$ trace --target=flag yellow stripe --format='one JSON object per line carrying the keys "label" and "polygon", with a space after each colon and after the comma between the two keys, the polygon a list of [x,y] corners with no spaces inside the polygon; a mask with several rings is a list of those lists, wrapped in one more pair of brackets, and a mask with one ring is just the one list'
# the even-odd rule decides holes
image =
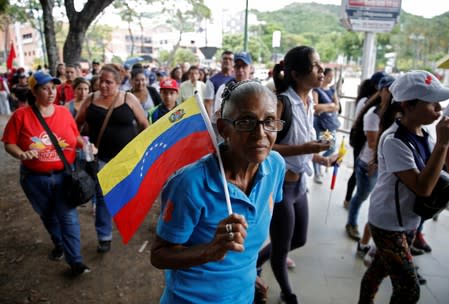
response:
{"label": "flag yellow stripe", "polygon": [[[146,150],[154,140],[167,130],[188,117],[201,113],[194,96],[193,96],[176,107],[138,135],[120,151],[118,155],[108,162],[102,170],[98,174],[98,178],[104,195],[106,195],[109,191],[130,174],[142,157]],[[181,119],[173,123],[168,118],[175,112],[182,109],[185,113]]]}

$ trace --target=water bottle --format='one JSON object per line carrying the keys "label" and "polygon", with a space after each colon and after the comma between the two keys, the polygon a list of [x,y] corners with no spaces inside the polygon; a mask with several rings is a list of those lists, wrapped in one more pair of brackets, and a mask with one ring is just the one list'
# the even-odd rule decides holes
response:
{"label": "water bottle", "polygon": [[90,144],[89,137],[87,136],[83,136],[84,145],[83,147],[83,151],[85,156],[85,160],[88,162],[94,161],[93,146],[91,142]]}

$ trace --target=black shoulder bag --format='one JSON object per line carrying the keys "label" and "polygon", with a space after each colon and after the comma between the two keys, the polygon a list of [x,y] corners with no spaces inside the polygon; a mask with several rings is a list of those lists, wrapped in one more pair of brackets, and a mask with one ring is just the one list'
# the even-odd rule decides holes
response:
{"label": "black shoulder bag", "polygon": [[55,136],[43,118],[41,114],[35,105],[32,106],[33,111],[39,120],[41,124],[47,133],[60,158],[64,164],[65,177],[64,186],[65,187],[68,201],[72,207],[76,207],[89,201],[95,194],[96,181],[80,166],[79,167],[75,161],[75,166],[73,167],[69,164]]}

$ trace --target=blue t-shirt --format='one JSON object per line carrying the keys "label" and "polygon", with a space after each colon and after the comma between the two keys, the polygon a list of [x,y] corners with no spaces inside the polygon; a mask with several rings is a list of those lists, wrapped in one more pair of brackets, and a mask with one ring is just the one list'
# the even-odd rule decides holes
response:
{"label": "blue t-shirt", "polygon": [[221,85],[226,83],[235,77],[231,76],[226,76],[221,72],[220,72],[216,74],[209,79],[213,84],[214,88],[214,93],[216,94],[218,89]]}
{"label": "blue t-shirt", "polygon": [[149,111],[149,119],[150,123],[154,123],[155,122],[160,118],[166,114],[170,111],[163,103],[160,104],[153,108]]}
{"label": "blue t-shirt", "polygon": [[[183,269],[165,270],[166,280],[166,286],[160,302],[165,303],[193,303],[198,304],[205,303],[247,303],[253,303],[256,274],[256,263],[259,250],[267,238],[272,214],[273,203],[282,201],[282,186],[284,178],[285,166],[283,158],[273,150],[261,164],[255,176],[253,186],[248,196],[233,184],[227,183],[233,212],[244,215],[248,223],[247,236],[244,243],[244,252],[229,251],[223,260]],[[168,242],[188,246],[209,243],[213,240],[218,223],[228,216],[223,186],[216,156],[211,154],[190,165],[185,167],[172,176],[164,188],[161,198],[161,206],[162,210],[157,227],[157,235]]]}

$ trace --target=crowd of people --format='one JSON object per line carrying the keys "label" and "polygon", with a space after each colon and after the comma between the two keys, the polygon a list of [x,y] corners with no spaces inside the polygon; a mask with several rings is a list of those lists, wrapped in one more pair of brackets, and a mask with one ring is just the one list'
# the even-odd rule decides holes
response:
{"label": "crowd of people", "polygon": [[[288,51],[283,60],[272,69],[272,82],[265,85],[251,79],[254,69],[250,53],[225,51],[221,54],[220,71],[211,74],[200,66],[183,64],[170,70],[152,69],[139,63],[129,67],[92,61],[92,71],[82,74],[77,64],[59,64],[54,78],[43,70],[28,74],[21,68],[0,80],[0,114],[11,115],[2,137],[7,153],[20,160],[20,183],[31,205],[40,218],[54,245],[49,258],[57,261],[65,258],[74,276],[90,272],[81,255],[80,227],[77,209],[68,203],[63,176],[64,165],[35,114],[39,112],[55,135],[69,163],[73,165],[86,143],[84,136],[93,144],[100,169],[120,152],[135,136],[194,94],[203,101],[219,142],[219,152],[234,214],[227,214],[217,155],[213,153],[175,173],[166,184],[161,194],[161,212],[151,250],[151,262],[155,267],[166,270],[166,284],[160,303],[267,303],[267,286],[263,279],[262,265],[268,260],[281,290],[281,303],[300,303],[299,298],[289,280],[288,269],[296,266],[287,253],[307,245],[310,197],[306,176],[314,176],[315,183],[322,184],[322,168],[336,163],[335,143],[341,105],[333,83],[333,70],[324,66],[317,51],[310,46],[298,46]],[[422,234],[424,221],[412,211],[415,195],[428,195],[435,186],[440,171],[449,167],[449,119],[444,116],[436,126],[436,139],[423,126],[442,118],[440,102],[449,99],[449,92],[430,72],[414,71],[395,77],[379,71],[360,83],[357,99],[356,117],[351,132],[355,170],[349,180],[343,206],[348,209],[348,219],[344,225],[348,237],[356,241],[356,252],[365,259],[368,268],[361,281],[359,303],[372,303],[381,281],[389,275],[393,284],[391,303],[418,303],[420,287],[426,281],[417,271],[411,256],[432,251]],[[97,252],[103,255],[112,249],[112,221],[97,181],[96,194],[92,200],[98,241]],[[369,198],[369,215],[361,236],[358,227],[358,215],[363,202]],[[414,153],[399,137],[408,139],[424,161],[418,164]],[[322,132],[330,133],[333,140],[322,140]],[[395,198],[403,217],[398,222]]]}

